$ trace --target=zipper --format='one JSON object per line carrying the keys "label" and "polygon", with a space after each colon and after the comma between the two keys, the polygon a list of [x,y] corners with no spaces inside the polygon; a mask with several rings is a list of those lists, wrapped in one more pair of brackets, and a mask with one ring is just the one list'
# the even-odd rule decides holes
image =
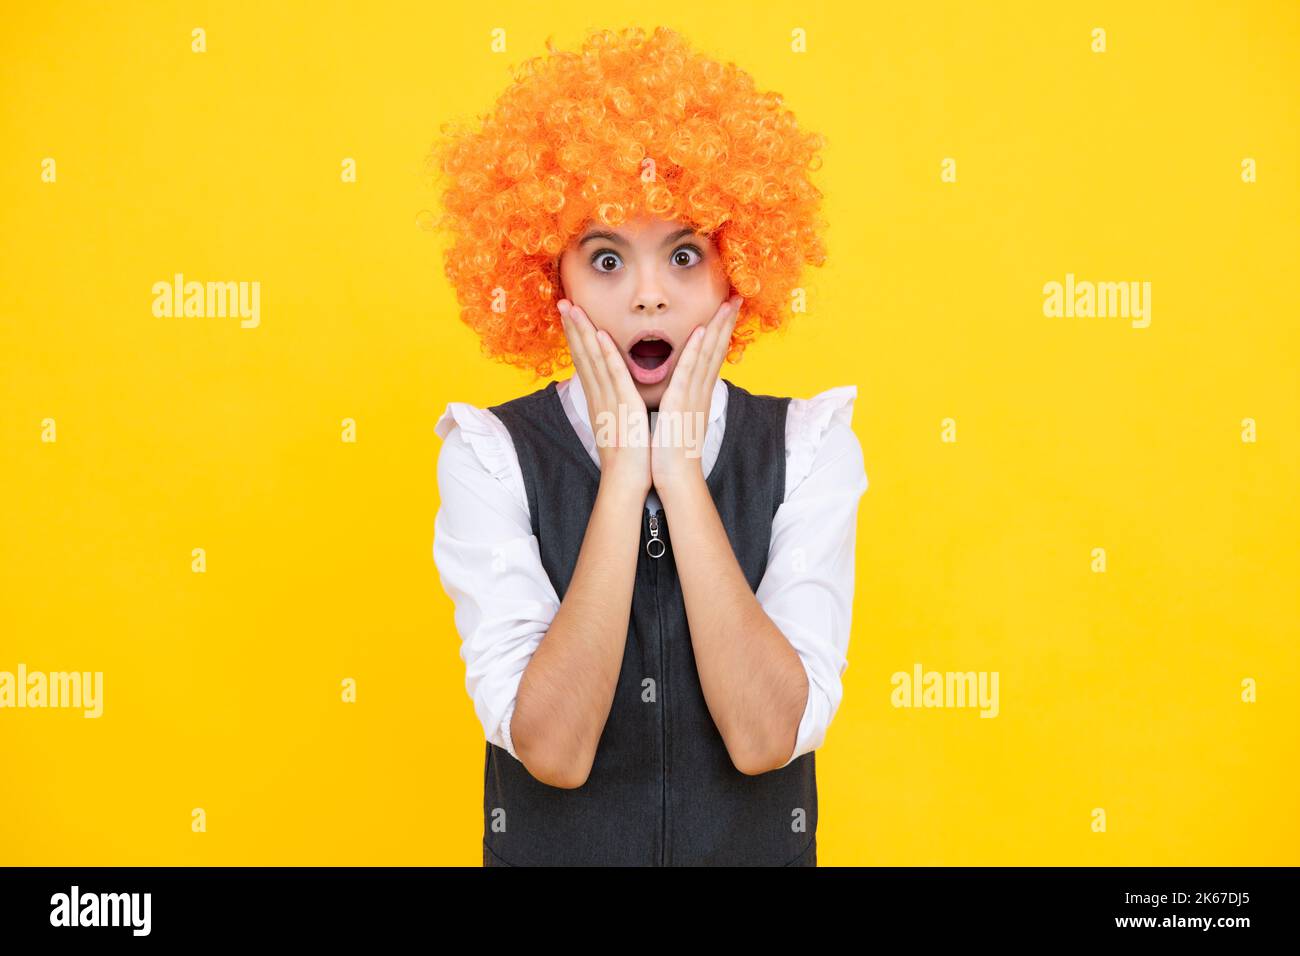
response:
{"label": "zipper", "polygon": [[[658,590],[659,566],[655,560],[651,566],[651,579],[655,602],[656,622],[658,626],[660,647],[660,699],[662,703],[663,753],[664,766],[662,779],[661,816],[661,866],[666,866],[668,832],[667,827],[667,811],[668,741],[667,670],[665,656],[665,640]],[[647,506],[646,511],[647,518],[646,525],[650,536],[646,544],[647,553],[653,558],[661,557],[667,547],[659,535],[659,511],[651,511]]]}
{"label": "zipper", "polygon": [[651,538],[646,544],[647,553],[654,559],[660,558],[666,551],[666,544],[659,536],[659,530],[658,511],[651,512],[647,507],[648,519],[648,526]]}

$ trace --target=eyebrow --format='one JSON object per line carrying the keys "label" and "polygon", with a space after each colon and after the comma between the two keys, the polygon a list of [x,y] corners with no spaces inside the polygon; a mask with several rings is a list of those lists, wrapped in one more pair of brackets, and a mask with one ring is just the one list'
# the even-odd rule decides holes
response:
{"label": "eyebrow", "polygon": [[[627,242],[624,238],[612,232],[606,231],[593,231],[587,233],[577,245],[580,247],[590,241],[602,239],[607,241],[626,246]],[[674,232],[665,238],[661,246],[667,246],[686,236],[696,234],[696,230],[688,227]]]}

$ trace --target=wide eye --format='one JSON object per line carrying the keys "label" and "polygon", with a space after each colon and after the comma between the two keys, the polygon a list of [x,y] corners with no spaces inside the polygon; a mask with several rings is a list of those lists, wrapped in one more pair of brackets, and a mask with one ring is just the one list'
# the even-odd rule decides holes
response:
{"label": "wide eye", "polygon": [[[611,261],[617,264],[621,264],[621,260],[617,253],[612,250],[606,249],[602,249],[593,255],[591,262],[598,272],[607,273],[616,271],[617,265],[610,265]],[[603,268],[603,266],[608,266],[608,268]]]}
{"label": "wide eye", "polygon": [[[674,264],[685,267],[689,267],[694,265],[703,260],[703,255],[698,248],[692,245],[684,245],[674,251],[672,259]],[[689,254],[694,254],[696,258],[692,261]],[[685,261],[682,261],[684,256]]]}

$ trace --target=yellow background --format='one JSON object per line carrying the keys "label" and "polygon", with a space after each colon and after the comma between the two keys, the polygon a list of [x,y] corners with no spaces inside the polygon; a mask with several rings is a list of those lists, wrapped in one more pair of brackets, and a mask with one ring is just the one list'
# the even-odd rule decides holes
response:
{"label": "yellow background", "polygon": [[[860,506],[857,595],[844,699],[819,756],[819,864],[1300,864],[1297,805],[1300,417],[1297,257],[1300,4],[1274,3],[706,3],[702,4],[6,3],[0,33],[0,437],[4,527],[0,542],[0,670],[103,670],[104,717],[88,721],[77,711],[0,710],[0,864],[480,864],[484,735],[467,696],[451,608],[432,563],[437,418],[452,399],[487,406],[540,387],[528,375],[482,360],[441,272],[441,240],[418,226],[435,201],[420,167],[440,121],[485,112],[522,58],[578,44],[587,27],[669,24],[716,57],[735,60],[830,141],[819,181],[827,197],[829,265],[807,278],[811,310],[723,373],[753,391],[801,396],[852,383],[870,487]],[[180,271],[189,279],[261,282],[261,327],[242,330],[235,319],[153,318],[151,285]],[[889,676],[920,661],[926,669],[999,671],[1001,712],[893,709]],[[1152,323],[1043,317],[1043,283],[1078,279],[1152,282]],[[358,703],[340,703],[342,678],[358,680]],[[358,183],[339,181],[344,157],[358,160]],[[957,159],[958,182],[940,182],[942,158]],[[207,574],[190,571],[193,547],[207,549]],[[1089,570],[1093,547],[1107,549],[1107,573]],[[490,52],[491,29],[506,29],[508,52]],[[40,182],[43,158],[57,160],[58,183]],[[1242,158],[1256,158],[1258,182],[1241,182]],[[358,443],[340,441],[342,419],[357,420]],[[1245,677],[1258,681],[1258,703],[1239,700]],[[807,30],[808,53],[790,52],[793,29]],[[207,53],[191,52],[192,28],[207,30]],[[57,443],[39,441],[45,417],[57,420]],[[1258,443],[1240,441],[1245,417],[1258,422]],[[1091,52],[1092,28],[1107,30],[1107,52]],[[193,807],[206,809],[207,833],[191,832]],[[958,442],[939,440],[945,417],[956,419]],[[1092,808],[1107,810],[1107,832],[1092,832]]]}

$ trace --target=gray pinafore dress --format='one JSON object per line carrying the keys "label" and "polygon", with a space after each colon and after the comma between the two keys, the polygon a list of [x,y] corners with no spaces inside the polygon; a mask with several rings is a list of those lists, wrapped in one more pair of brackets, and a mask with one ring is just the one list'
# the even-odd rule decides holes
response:
{"label": "gray pinafore dress", "polygon": [[[611,710],[586,783],[578,789],[554,788],[535,779],[520,761],[490,742],[485,747],[483,865],[708,866],[816,866],[817,806],[814,751],[782,768],[750,777],[735,768],[709,712],[699,680],[666,512],[645,509],[623,661]],[[597,494],[601,474],[567,417],[555,381],[544,388],[491,408],[507,428],[518,456],[542,563],[561,601],[568,588]],[[756,592],[766,567],[773,518],[784,497],[786,397],[755,395],[723,378],[729,392],[723,440],[706,482],[744,575]]]}

